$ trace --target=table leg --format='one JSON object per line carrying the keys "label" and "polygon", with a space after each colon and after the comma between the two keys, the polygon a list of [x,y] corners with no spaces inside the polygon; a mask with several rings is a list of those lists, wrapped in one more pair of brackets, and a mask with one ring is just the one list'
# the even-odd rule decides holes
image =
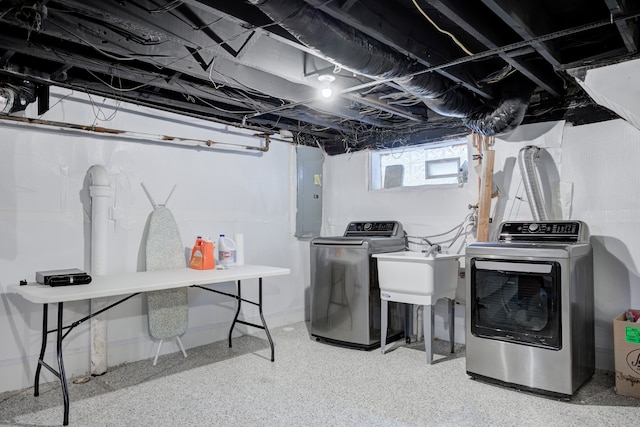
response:
{"label": "table leg", "polygon": [[[43,324],[41,349],[36,370],[35,378],[34,391],[35,396],[39,396],[39,380],[42,366],[46,368],[60,380],[63,395],[64,409],[64,425],[68,425],[70,401],[69,403],[69,396],[68,385],[63,360],[63,352],[62,343],[67,334],[73,329],[87,320],[115,306],[121,304],[139,293],[134,293],[110,305],[75,322],[67,327],[63,326],[63,316],[64,306],[62,302],[58,302],[58,308],[57,327],[53,330],[48,331],[48,304],[43,304]],[[44,360],[48,334],[56,331],[56,347],[58,370],[47,364]],[[68,331],[63,334],[64,329]]]}
{"label": "table leg", "polygon": [[232,345],[232,334],[235,327],[235,325],[238,321],[238,317],[241,309],[242,300],[241,295],[241,281],[239,280],[235,283],[237,283],[237,298],[236,298],[238,303],[235,315],[231,326],[229,331],[228,338],[228,345],[231,349]]}
{"label": "table leg", "polygon": [[274,362],[274,345],[269,331],[265,320],[263,315],[262,304],[262,278],[259,278],[259,302],[258,306],[259,308],[259,312],[263,326],[269,342],[271,350],[271,361]]}
{"label": "table leg", "polygon": [[39,396],[39,381],[42,365],[44,362],[44,356],[46,349],[47,342],[48,316],[48,304],[43,304],[43,316],[42,337],[41,348],[35,375],[34,388],[34,396]]}
{"label": "table leg", "polygon": [[[273,341],[264,318],[262,307],[263,298],[262,293],[262,278],[259,278],[259,298],[258,302],[246,300],[243,300],[241,296],[241,281],[237,280],[237,295],[235,296],[229,294],[225,294],[237,298],[238,306],[230,329],[228,339],[229,347],[232,347],[232,334],[236,324],[238,323],[262,329],[265,331],[270,345],[271,353],[271,361],[274,362],[274,346]],[[258,306],[260,318],[261,318],[262,325],[257,324],[238,319],[241,308],[242,301]],[[211,290],[214,292],[220,292]]]}
{"label": "table leg", "polygon": [[69,425],[69,397],[67,381],[64,367],[63,358],[62,342],[63,338],[63,304],[61,301],[58,305],[57,343],[57,358],[59,371],[58,372],[63,394],[64,410],[64,416],[63,425]]}

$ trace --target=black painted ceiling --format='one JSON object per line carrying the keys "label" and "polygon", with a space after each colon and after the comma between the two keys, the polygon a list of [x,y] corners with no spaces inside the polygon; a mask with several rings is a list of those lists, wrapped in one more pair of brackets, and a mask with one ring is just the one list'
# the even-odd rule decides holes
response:
{"label": "black painted ceiling", "polygon": [[[476,1],[400,0],[303,0],[250,2],[238,0],[106,0],[96,1],[64,0],[22,1],[0,0],[0,82],[37,97],[41,111],[45,111],[48,85],[63,86],[216,121],[268,132],[291,132],[298,143],[321,146],[330,154],[440,139],[470,131],[458,114],[436,113],[421,96],[408,92],[398,76],[375,70],[378,60],[374,54],[363,71],[347,64],[363,50],[384,51],[396,62],[407,62],[412,75],[433,76],[445,84],[447,93],[457,93],[489,109],[499,106],[508,84],[534,89],[526,94],[524,123],[564,119],[578,124],[610,118],[614,114],[594,104],[574,81],[587,69],[637,57],[640,2],[617,0],[480,0]],[[325,74],[335,77],[331,87],[339,94],[329,101],[319,98],[319,76]],[[320,40],[334,28],[340,28],[346,42],[324,46]]]}

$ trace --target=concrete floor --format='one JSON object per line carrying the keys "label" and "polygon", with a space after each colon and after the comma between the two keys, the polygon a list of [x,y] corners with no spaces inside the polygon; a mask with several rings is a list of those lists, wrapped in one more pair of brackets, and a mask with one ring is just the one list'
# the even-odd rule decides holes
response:
{"label": "concrete floor", "polygon": [[[188,359],[179,352],[160,357],[155,368],[151,359],[114,367],[102,376],[70,379],[70,426],[205,426],[538,426],[616,426],[637,424],[640,414],[640,399],[615,395],[613,372],[599,371],[570,399],[552,399],[474,380],[466,376],[464,346],[457,345],[455,354],[448,354],[448,342],[436,341],[434,365],[427,365],[422,345],[396,342],[390,352],[352,350],[320,343],[310,339],[307,325],[302,322],[270,331],[276,344],[275,363],[269,362],[270,350],[263,333],[234,339],[234,348],[228,349],[225,341],[187,350]],[[59,383],[41,384],[41,396],[33,397],[33,388],[0,394],[0,426],[29,426],[62,425],[62,398]]]}

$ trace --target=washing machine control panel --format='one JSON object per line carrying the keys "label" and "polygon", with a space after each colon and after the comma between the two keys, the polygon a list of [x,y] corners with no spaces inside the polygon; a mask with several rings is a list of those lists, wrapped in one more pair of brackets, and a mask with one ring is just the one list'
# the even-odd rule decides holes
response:
{"label": "washing machine control panel", "polygon": [[552,221],[550,222],[545,221],[541,222],[506,222],[502,224],[499,241],[525,241],[534,242],[539,241],[574,242],[578,242],[581,236],[581,229],[582,223],[579,221]]}
{"label": "washing machine control panel", "polygon": [[358,221],[349,223],[345,232],[344,236],[386,236],[390,237],[395,235],[398,231],[400,227],[398,222],[394,221],[381,221],[375,222]]}

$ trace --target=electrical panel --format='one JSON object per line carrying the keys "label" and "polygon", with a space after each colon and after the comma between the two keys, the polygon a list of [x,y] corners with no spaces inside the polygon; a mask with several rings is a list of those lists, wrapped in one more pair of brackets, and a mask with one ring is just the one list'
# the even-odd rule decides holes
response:
{"label": "electrical panel", "polygon": [[297,192],[296,237],[314,237],[319,235],[322,222],[322,204],[323,154],[320,149],[312,147],[299,146],[296,148],[297,158]]}

